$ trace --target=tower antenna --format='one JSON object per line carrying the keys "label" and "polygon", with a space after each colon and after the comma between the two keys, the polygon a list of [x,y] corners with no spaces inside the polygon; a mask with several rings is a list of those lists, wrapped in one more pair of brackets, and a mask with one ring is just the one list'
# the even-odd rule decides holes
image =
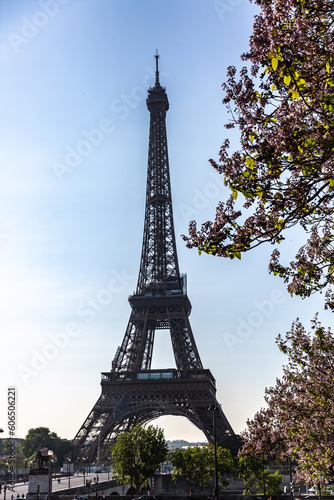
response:
{"label": "tower antenna", "polygon": [[155,57],[156,61],[156,73],[155,73],[156,75],[155,86],[158,87],[160,86],[159,76],[158,61],[159,57],[160,57],[158,53],[158,49],[156,49],[156,53],[154,57]]}

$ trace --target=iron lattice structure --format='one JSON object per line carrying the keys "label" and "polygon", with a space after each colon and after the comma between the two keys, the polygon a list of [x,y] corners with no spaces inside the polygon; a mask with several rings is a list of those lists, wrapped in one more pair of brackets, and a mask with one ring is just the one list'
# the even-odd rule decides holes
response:
{"label": "iron lattice structure", "polygon": [[[140,267],[136,293],[129,298],[132,311],[122,344],[117,350],[110,372],[102,373],[102,393],[95,405],[74,439],[77,460],[87,459],[91,462],[98,456],[108,456],[111,444],[117,435],[137,424],[143,424],[162,415],[176,415],[186,417],[202,431],[208,440],[214,440],[213,419],[209,407],[215,404],[215,431],[218,442],[225,436],[234,434],[232,429],[216,399],[215,381],[210,371],[203,368],[189,321],[191,306],[186,289],[186,277],[180,275],[177,256],[173,218],[166,129],[166,113],[169,107],[166,91],[159,83],[158,58],[156,54],[156,78],[154,87],[148,90],[147,106],[150,113],[150,127],[144,233]],[[155,333],[158,329],[169,329],[177,369],[151,370],[151,364]]]}

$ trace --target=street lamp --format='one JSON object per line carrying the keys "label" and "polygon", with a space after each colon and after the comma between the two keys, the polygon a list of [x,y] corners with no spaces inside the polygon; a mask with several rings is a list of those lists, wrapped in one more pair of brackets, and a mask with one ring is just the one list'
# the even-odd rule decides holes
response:
{"label": "street lamp", "polygon": [[27,479],[27,460],[25,460],[25,468],[24,481],[24,485]]}
{"label": "street lamp", "polygon": [[100,469],[100,454],[101,436],[101,432],[100,432],[98,437],[98,441],[97,458],[97,462],[96,460],[97,466],[96,473],[97,479],[97,483],[99,480],[99,476],[98,476]]}
{"label": "street lamp", "polygon": [[4,500],[6,500],[7,483],[8,469],[8,464],[9,466],[8,462],[5,463],[6,467],[5,472],[5,476],[4,493]]}
{"label": "street lamp", "polygon": [[217,450],[216,429],[216,411],[218,411],[218,408],[216,404],[211,404],[208,409],[208,410],[213,412],[213,428],[214,448],[214,466],[215,478],[214,499],[218,500],[219,496],[218,485],[218,480],[217,459]]}
{"label": "street lamp", "polygon": [[48,450],[49,462],[49,475],[48,492],[48,500],[50,500],[50,496],[52,489],[52,477],[51,464],[51,460],[53,455],[53,451],[52,450]]}
{"label": "street lamp", "polygon": [[131,460],[133,461],[131,469],[131,499],[133,499],[133,481],[134,477],[133,477],[135,474],[135,466],[136,466],[134,462],[134,458]]}
{"label": "street lamp", "polygon": [[70,468],[71,460],[72,459],[68,458],[68,488],[70,491]]}
{"label": "street lamp", "polygon": [[85,462],[86,458],[83,458],[83,474],[84,482],[84,486],[86,485],[85,480]]}
{"label": "street lamp", "polygon": [[109,455],[107,458],[109,463],[107,465],[108,478],[108,482],[109,482],[111,469],[111,458]]}
{"label": "street lamp", "polygon": [[290,494],[291,500],[295,499],[294,498],[294,495],[292,479],[292,471],[291,460],[289,457],[289,470],[290,486]]}
{"label": "street lamp", "polygon": [[96,481],[96,500],[97,500],[98,496],[98,486],[99,478],[97,474]]}

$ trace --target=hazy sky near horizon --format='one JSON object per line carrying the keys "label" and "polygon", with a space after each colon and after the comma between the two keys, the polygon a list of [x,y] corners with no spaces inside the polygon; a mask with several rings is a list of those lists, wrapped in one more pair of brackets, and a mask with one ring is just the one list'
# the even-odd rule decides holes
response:
{"label": "hazy sky near horizon", "polygon": [[[282,282],[266,272],[272,247],[261,248],[242,258],[241,262],[215,258],[186,249],[181,237],[192,218],[201,223],[213,217],[216,204],[228,196],[221,178],[207,161],[218,156],[219,148],[227,136],[237,148],[239,137],[223,128],[229,117],[222,103],[222,85],[229,65],[242,66],[239,55],[246,51],[256,9],[248,0],[38,0],[18,0],[0,5],[1,24],[0,53],[1,62],[0,185],[1,198],[0,237],[1,284],[0,323],[2,343],[0,406],[0,425],[7,435],[7,389],[17,387],[17,437],[24,437],[30,427],[45,426],[65,438],[73,438],[100,395],[100,373],[109,370],[117,348],[121,344],[130,313],[127,297],[135,290],[139,268],[144,218],[149,116],[145,101],[148,87],[154,83],[155,51],[159,50],[160,81],[167,91],[170,107],[167,116],[168,143],[176,237],[181,272],[187,272],[189,297],[193,307],[190,319],[203,365],[211,370],[217,385],[217,398],[236,433],[263,404],[264,387],[274,384],[285,360],[275,344],[276,335],[287,331],[298,316],[308,325],[315,312],[322,309],[322,296],[303,301],[289,296]],[[204,440],[200,431],[183,419],[165,417],[157,422],[164,426],[167,439]],[[153,367],[175,367],[168,332],[157,331]],[[288,259],[300,245],[300,233],[292,232],[282,250]],[[328,326],[331,313],[320,313]]]}

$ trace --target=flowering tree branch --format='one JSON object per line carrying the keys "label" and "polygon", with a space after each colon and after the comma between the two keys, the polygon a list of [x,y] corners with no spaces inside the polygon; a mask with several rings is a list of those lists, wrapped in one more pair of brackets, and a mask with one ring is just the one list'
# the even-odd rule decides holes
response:
{"label": "flowering tree branch", "polygon": [[[269,265],[269,271],[283,278],[288,284],[289,293],[304,297],[326,288],[326,307],[334,308],[331,287],[334,281],[333,222],[334,200],[334,118],[334,13],[332,0],[255,0],[261,12],[256,16],[249,49],[241,58],[249,64],[240,71],[239,79],[235,67],[228,68],[227,81],[222,86],[225,93],[224,101],[232,116],[231,122],[226,125],[227,129],[238,127],[240,135],[240,150],[230,153],[228,138],[224,142],[219,153],[219,161],[210,160],[211,164],[224,178],[225,185],[232,191],[227,200],[218,204],[214,221],[207,221],[198,228],[195,220],[190,223],[188,236],[183,236],[189,248],[195,247],[199,250],[217,256],[240,259],[242,254],[268,241],[275,246]],[[284,241],[287,230],[300,226],[305,232],[305,243],[289,265],[280,264],[278,245]]]}

